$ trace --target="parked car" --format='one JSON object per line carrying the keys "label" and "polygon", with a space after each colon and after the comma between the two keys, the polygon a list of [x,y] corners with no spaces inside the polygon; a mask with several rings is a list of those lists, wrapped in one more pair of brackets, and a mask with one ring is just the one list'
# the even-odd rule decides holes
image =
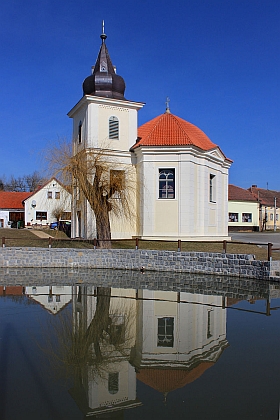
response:
{"label": "parked car", "polygon": [[50,224],[50,229],[59,230],[65,232],[65,234],[69,237],[71,237],[71,222],[69,221],[59,220],[61,221],[54,222]]}

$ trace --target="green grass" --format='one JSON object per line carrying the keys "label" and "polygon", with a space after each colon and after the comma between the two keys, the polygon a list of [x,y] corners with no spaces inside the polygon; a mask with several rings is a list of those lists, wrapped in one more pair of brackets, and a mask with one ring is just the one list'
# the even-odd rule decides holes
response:
{"label": "green grass", "polygon": [[[0,238],[5,237],[6,247],[37,247],[48,248],[49,244],[48,239],[41,239],[36,236],[28,229],[8,229],[0,228]],[[93,244],[92,241],[88,241],[70,240],[63,232],[47,229],[42,230],[52,238],[52,248],[77,248],[82,249],[93,248]],[[256,259],[264,261],[267,260],[267,247],[261,247],[249,244],[240,244],[233,241],[227,243],[227,253],[247,254],[251,254],[255,255]],[[181,251],[198,252],[223,252],[223,243],[199,242],[181,242]],[[160,241],[143,241],[139,240],[139,249],[158,250],[165,250],[176,251],[178,248],[178,242]],[[114,240],[112,243],[112,249],[135,249],[135,240]],[[273,260],[280,260],[280,252],[273,252],[272,255]]]}

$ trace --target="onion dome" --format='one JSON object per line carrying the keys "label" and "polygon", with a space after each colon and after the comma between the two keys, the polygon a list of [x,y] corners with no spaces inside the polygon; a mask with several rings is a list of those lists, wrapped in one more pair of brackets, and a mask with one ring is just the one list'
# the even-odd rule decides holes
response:
{"label": "onion dome", "polygon": [[125,84],[124,80],[121,76],[117,75],[113,66],[106,46],[105,41],[107,37],[104,31],[104,25],[103,27],[103,32],[101,35],[102,43],[100,49],[92,75],[86,78],[83,83],[83,94],[88,95],[99,96],[109,98],[120,99],[125,100],[124,95],[125,88]]}
{"label": "onion dome", "polygon": [[138,128],[138,140],[132,147],[132,149],[142,146],[159,146],[163,147],[168,146],[183,146],[192,145],[206,151],[217,147],[217,145],[212,142],[203,131],[194,125],[172,114],[168,108],[165,113],[151,120]]}

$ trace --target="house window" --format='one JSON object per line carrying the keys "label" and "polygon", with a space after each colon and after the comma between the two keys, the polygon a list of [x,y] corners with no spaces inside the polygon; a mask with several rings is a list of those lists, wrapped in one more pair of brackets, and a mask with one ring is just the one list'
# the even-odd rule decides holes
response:
{"label": "house window", "polygon": [[117,117],[113,116],[112,115],[109,119],[109,139],[119,139],[119,121]]}
{"label": "house window", "polygon": [[229,213],[229,217],[228,221],[231,222],[238,222],[238,213]]}
{"label": "house window", "polygon": [[125,319],[124,315],[118,315],[110,314],[111,322],[111,324],[108,329],[109,334],[110,338],[110,344],[112,344],[115,346],[117,346],[124,343],[125,341]]}
{"label": "house window", "polygon": [[82,143],[82,123],[80,120],[78,128],[78,143]]}
{"label": "house window", "polygon": [[165,317],[163,318],[158,318],[158,325],[157,346],[159,347],[173,347],[174,343],[174,318],[172,317]]}
{"label": "house window", "polygon": [[41,220],[39,221],[46,220],[47,220],[47,212],[43,212],[37,211],[36,214],[36,220]]}
{"label": "house window", "polygon": [[60,199],[60,192],[55,192],[55,199]]}
{"label": "house window", "polygon": [[212,336],[212,310],[208,310],[207,313],[207,339],[211,338]]}
{"label": "house window", "polygon": [[273,213],[271,213],[270,216],[270,221],[273,221]]}
{"label": "house window", "polygon": [[175,197],[175,169],[160,169],[159,172],[159,198],[162,199],[174,199]]}
{"label": "house window", "polygon": [[47,197],[48,199],[52,199],[52,191],[48,191],[47,193]]}
{"label": "house window", "polygon": [[110,394],[116,394],[119,390],[119,373],[117,372],[113,373],[109,373],[108,378],[108,390]]}
{"label": "house window", "polygon": [[278,221],[278,214],[276,214],[276,221]]}
{"label": "house window", "polygon": [[71,212],[63,212],[61,216],[61,219],[64,220],[69,220],[70,222],[71,218]]}
{"label": "house window", "polygon": [[250,213],[242,213],[242,222],[247,222],[245,223],[250,222],[251,224],[252,220],[252,214]]}
{"label": "house window", "polygon": [[215,202],[215,192],[216,180],[216,176],[214,174],[210,174],[209,179],[209,201],[211,202]]}

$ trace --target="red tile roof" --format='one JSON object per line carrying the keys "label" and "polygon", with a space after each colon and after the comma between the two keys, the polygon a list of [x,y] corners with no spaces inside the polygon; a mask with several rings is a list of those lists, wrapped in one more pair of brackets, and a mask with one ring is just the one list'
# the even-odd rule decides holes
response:
{"label": "red tile roof", "polygon": [[30,192],[16,192],[0,191],[0,209],[24,209],[24,205],[23,205],[22,201],[29,197],[32,193]]}
{"label": "red tile roof", "polygon": [[22,286],[5,286],[7,287],[1,286],[0,289],[0,296],[10,295],[15,296],[15,295],[20,296],[24,294],[24,287]]}
{"label": "red tile roof", "polygon": [[199,378],[206,370],[215,364],[212,362],[201,362],[199,365],[190,370],[164,369],[147,368],[141,369],[139,373],[137,373],[137,379],[156,390],[163,393],[170,392],[179,388],[183,387]]}
{"label": "red tile roof", "polygon": [[277,207],[280,207],[280,192],[278,191],[271,190],[258,188],[258,187],[254,185],[248,189],[254,196],[262,205],[270,207],[274,207],[275,199],[276,197],[276,203]]}
{"label": "red tile roof", "polygon": [[217,147],[206,135],[204,132],[194,125],[168,112],[167,112],[146,123],[138,128],[138,137],[139,141],[132,146],[132,149],[142,146],[179,146],[192,145],[204,150],[210,150]]}
{"label": "red tile roof", "polygon": [[229,200],[238,201],[250,201],[257,202],[257,200],[255,196],[249,191],[240,187],[230,184],[229,183],[228,190],[228,198]]}

